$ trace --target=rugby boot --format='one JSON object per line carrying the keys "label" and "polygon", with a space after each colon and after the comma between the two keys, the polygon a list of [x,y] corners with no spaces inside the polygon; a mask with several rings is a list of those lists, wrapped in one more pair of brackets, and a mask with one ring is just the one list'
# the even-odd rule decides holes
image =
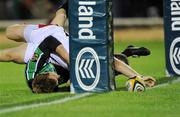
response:
{"label": "rugby boot", "polygon": [[135,57],[146,56],[150,55],[151,51],[150,53],[150,50],[144,47],[136,47],[132,45],[129,46],[121,53],[127,56],[128,57],[132,56]]}

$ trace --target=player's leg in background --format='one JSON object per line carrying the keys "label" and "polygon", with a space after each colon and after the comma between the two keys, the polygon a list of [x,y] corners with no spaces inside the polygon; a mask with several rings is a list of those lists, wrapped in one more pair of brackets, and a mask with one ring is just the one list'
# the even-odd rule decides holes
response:
{"label": "player's leg in background", "polygon": [[13,62],[17,63],[22,64],[24,63],[24,59],[25,53],[27,47],[27,43],[25,43],[17,47],[7,49],[3,50],[0,50],[0,62]]}
{"label": "player's leg in background", "polygon": [[53,24],[64,27],[66,21],[66,17],[67,18],[65,9],[61,8],[62,9],[57,10],[56,14],[52,21],[51,20],[51,24]]}
{"label": "player's leg in background", "polygon": [[145,47],[138,47],[131,45],[130,45],[120,53],[115,53],[114,55],[116,58],[121,60],[127,64],[128,64],[128,59],[127,58],[132,56],[133,57],[147,56],[151,54],[149,53],[151,53],[149,49]]}
{"label": "player's leg in background", "polygon": [[[151,53],[149,49],[145,47],[138,47],[131,45],[130,45],[120,53],[116,53],[113,55],[117,58],[115,59],[118,59],[127,64],[128,65],[129,65],[128,58],[129,57],[137,57],[135,58],[139,57],[138,58],[141,56],[147,56],[151,54],[149,53]],[[117,71],[115,71],[115,75],[118,75],[123,74]]]}

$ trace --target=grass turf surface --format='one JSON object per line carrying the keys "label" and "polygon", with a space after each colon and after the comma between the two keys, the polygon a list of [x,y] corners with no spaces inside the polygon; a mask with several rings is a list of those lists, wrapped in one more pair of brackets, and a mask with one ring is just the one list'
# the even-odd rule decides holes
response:
{"label": "grass turf surface", "polygon": [[[166,117],[179,117],[180,113],[180,83],[171,84],[164,87],[157,88],[141,93],[130,93],[125,91],[124,85],[126,80],[124,76],[120,76],[116,78],[117,90],[109,93],[96,94],[80,99],[60,104],[53,105],[13,112],[8,113],[0,115],[2,117],[19,117],[23,116],[30,117],[48,117],[59,116],[68,117],[72,116],[85,117],[108,117],[112,116],[115,117],[119,116],[130,117],[157,117],[161,116]],[[13,63],[0,63],[0,110],[3,109],[20,105],[25,105],[35,103],[44,102],[48,102],[52,100],[61,99],[67,96],[73,96],[72,94],[66,93],[41,94],[39,95],[32,94],[26,85],[24,77],[24,65],[17,65]],[[149,57],[130,58],[130,63],[133,68],[142,74],[154,76],[158,81],[159,84],[163,82],[167,82],[169,80],[165,76],[165,60],[164,49],[162,41],[150,41],[146,42],[140,41],[141,42],[132,41],[125,41],[121,42],[115,42],[115,52],[122,50],[128,45],[133,44],[137,46],[144,46],[150,48],[152,52]],[[6,47],[0,45],[0,50]]]}

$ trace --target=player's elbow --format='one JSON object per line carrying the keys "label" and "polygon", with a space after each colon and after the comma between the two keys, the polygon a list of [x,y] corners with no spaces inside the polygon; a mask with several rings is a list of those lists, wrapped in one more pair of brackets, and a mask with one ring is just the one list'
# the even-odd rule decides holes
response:
{"label": "player's elbow", "polygon": [[22,24],[16,24],[14,25],[8,26],[6,29],[6,37],[11,40],[18,41],[22,38],[23,38],[23,34],[25,25],[24,24],[20,25]]}
{"label": "player's elbow", "polygon": [[16,38],[17,33],[16,35],[18,29],[17,25],[11,25],[13,26],[8,26],[6,29],[6,36],[8,39],[12,39]]}
{"label": "player's elbow", "polygon": [[0,61],[2,58],[2,61],[10,61],[14,60],[14,56],[8,51],[0,51]]}

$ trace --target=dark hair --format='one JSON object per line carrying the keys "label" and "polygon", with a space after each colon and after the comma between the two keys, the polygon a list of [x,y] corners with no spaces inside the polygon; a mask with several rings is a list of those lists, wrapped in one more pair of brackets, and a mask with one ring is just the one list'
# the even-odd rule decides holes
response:
{"label": "dark hair", "polygon": [[44,73],[46,74],[39,74],[35,76],[35,78],[32,83],[32,89],[34,93],[48,93],[53,92],[57,85],[58,85],[58,81],[54,79],[51,79],[47,76],[49,76],[49,73]]}

